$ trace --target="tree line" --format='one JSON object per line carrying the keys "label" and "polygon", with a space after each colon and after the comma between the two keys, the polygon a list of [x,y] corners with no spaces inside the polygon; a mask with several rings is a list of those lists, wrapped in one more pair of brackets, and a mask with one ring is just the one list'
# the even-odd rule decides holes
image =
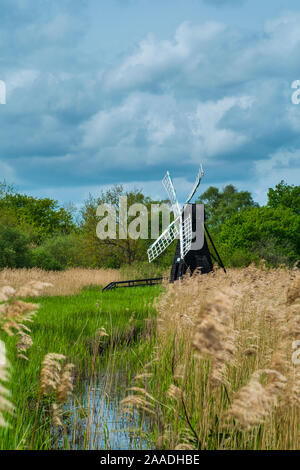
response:
{"label": "tree line", "polygon": [[[127,191],[120,185],[114,186],[96,197],[91,195],[84,203],[79,215],[75,218],[74,207],[61,207],[56,200],[48,198],[38,198],[18,193],[14,187],[4,182],[0,184],[0,268],[8,267],[12,268],[37,267],[48,270],[62,270],[70,267],[117,268],[123,266],[147,263],[147,249],[153,240],[129,239],[100,240],[96,234],[96,227],[99,220],[96,214],[97,206],[105,203],[112,204],[119,214],[119,196],[127,196],[129,206],[136,202],[146,206],[150,214],[152,204],[167,201],[154,201],[139,190]],[[266,206],[259,206],[248,191],[240,191],[231,184],[221,189],[211,186],[195,201],[205,204],[206,220],[224,262],[228,266],[240,267],[264,259],[268,265],[275,267],[283,264],[291,267],[300,258],[300,186],[293,186],[282,181],[274,188],[268,190],[268,200]],[[159,270],[165,269],[171,265],[175,248],[173,243],[162,256],[155,261],[154,267]]]}

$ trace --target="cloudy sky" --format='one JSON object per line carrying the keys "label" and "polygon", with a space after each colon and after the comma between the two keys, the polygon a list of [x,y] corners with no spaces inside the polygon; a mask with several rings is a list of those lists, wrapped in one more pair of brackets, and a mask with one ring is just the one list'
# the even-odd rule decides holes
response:
{"label": "cloudy sky", "polygon": [[37,196],[57,198],[61,203],[71,201],[79,205],[90,192],[94,194],[115,183],[124,183],[128,188],[139,187],[153,197],[163,196],[161,179],[168,168],[173,176],[180,200],[186,196],[195,177],[199,163],[203,162],[206,172],[203,189],[211,185],[223,186],[231,182],[241,189],[250,189],[257,201],[264,202],[268,188],[284,179],[290,184],[300,184],[300,106],[292,103],[292,82],[300,78],[300,0],[0,0],[0,80],[5,81],[7,89],[6,105],[0,105],[0,179],[15,184],[19,190]]}

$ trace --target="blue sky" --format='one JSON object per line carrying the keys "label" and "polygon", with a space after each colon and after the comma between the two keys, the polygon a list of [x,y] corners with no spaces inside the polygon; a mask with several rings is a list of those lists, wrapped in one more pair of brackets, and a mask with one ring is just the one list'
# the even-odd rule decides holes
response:
{"label": "blue sky", "polygon": [[222,187],[229,183],[251,191],[256,200],[263,203],[268,189],[284,179],[290,184],[300,184],[300,107],[291,103],[291,83],[300,78],[300,6],[298,0],[56,0],[0,0],[0,79],[7,83],[7,105],[0,105],[0,178],[15,184],[20,191],[41,197],[52,197],[63,203],[71,201],[79,205],[90,193],[95,194],[115,183],[122,183],[129,188],[138,187],[154,198],[164,196],[161,180],[166,170],[171,170],[180,200],[188,194],[199,165],[202,161],[206,172],[202,190],[213,184]]}

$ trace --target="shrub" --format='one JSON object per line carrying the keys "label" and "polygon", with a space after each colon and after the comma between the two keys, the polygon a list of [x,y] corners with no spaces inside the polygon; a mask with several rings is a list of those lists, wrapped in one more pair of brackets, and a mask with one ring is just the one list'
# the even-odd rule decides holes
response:
{"label": "shrub", "polygon": [[288,241],[283,241],[280,243],[274,237],[270,237],[270,238],[266,240],[262,240],[255,246],[253,248],[260,258],[265,260],[269,266],[273,267],[277,267],[281,265],[285,265],[291,268],[295,261],[294,251],[292,244]]}
{"label": "shrub", "polygon": [[[122,265],[120,271],[122,280],[139,279],[149,278],[162,277],[165,273],[167,269],[163,266],[158,266],[157,264],[153,263],[150,264],[148,261],[144,262],[134,263],[130,265]],[[170,269],[170,267],[167,268]]]}
{"label": "shrub", "polygon": [[30,263],[30,257],[29,250],[28,246],[29,240],[28,236],[21,231],[15,227],[8,227],[0,224],[0,268],[18,268],[29,267]]}
{"label": "shrub", "polygon": [[57,259],[50,253],[49,253],[45,247],[38,247],[37,249],[33,250],[31,258],[31,263],[33,267],[37,267],[47,271],[59,271],[63,270],[66,266],[61,265]]}
{"label": "shrub", "polygon": [[76,234],[71,234],[69,235],[62,235],[50,238],[41,245],[32,251],[32,265],[47,270],[61,270],[70,267],[75,267],[84,266],[84,261],[81,246],[81,237]]}
{"label": "shrub", "polygon": [[224,261],[226,266],[231,267],[247,267],[253,262],[257,263],[259,261],[259,257],[253,253],[245,249],[236,249],[236,250],[226,256],[225,261]]}

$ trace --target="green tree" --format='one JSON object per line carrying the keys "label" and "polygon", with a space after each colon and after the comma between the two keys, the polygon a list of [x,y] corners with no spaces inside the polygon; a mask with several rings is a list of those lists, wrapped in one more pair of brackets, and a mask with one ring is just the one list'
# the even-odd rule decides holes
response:
{"label": "green tree", "polygon": [[239,191],[232,185],[228,185],[221,191],[213,186],[209,187],[199,198],[197,202],[205,205],[206,216],[209,226],[213,229],[218,230],[224,222],[233,215],[248,207],[258,207],[258,204],[253,201],[251,194],[247,191]]}
{"label": "green tree", "polygon": [[272,265],[277,265],[281,262],[285,262],[290,265],[299,259],[300,253],[300,216],[288,208],[279,206],[277,207],[271,207],[249,208],[231,216],[223,225],[218,235],[217,241],[220,252],[224,257],[225,261],[230,264],[232,257],[237,258],[237,254],[250,262],[262,256]]}
{"label": "green tree", "polygon": [[295,213],[300,214],[300,186],[288,185],[283,180],[277,185],[276,185],[275,189],[269,188],[268,195],[268,207],[276,207],[280,206],[285,207],[292,209]]}
{"label": "green tree", "polygon": [[55,234],[70,234],[75,228],[72,218],[72,212],[58,206],[58,202],[49,198],[42,198],[38,199],[33,197],[17,193],[12,186],[8,186],[5,182],[0,184],[0,222],[4,223],[11,226],[16,226],[21,227],[22,231],[27,232],[35,243],[41,243],[41,241]]}
{"label": "green tree", "polygon": [[[91,265],[94,266],[118,267],[125,263],[131,264],[136,261],[146,260],[146,251],[150,241],[139,239],[135,240],[129,237],[122,239],[120,235],[121,224],[119,199],[122,195],[127,197],[128,209],[132,204],[139,203],[150,209],[151,199],[147,197],[139,190],[125,191],[122,185],[117,185],[104,192],[97,198],[90,195],[84,204],[82,211],[82,220],[81,229],[83,233],[85,254]],[[114,207],[116,214],[116,238],[99,239],[96,233],[96,228],[100,219],[96,213],[98,205],[109,204]],[[129,225],[135,217],[131,217],[127,215],[126,223]]]}

